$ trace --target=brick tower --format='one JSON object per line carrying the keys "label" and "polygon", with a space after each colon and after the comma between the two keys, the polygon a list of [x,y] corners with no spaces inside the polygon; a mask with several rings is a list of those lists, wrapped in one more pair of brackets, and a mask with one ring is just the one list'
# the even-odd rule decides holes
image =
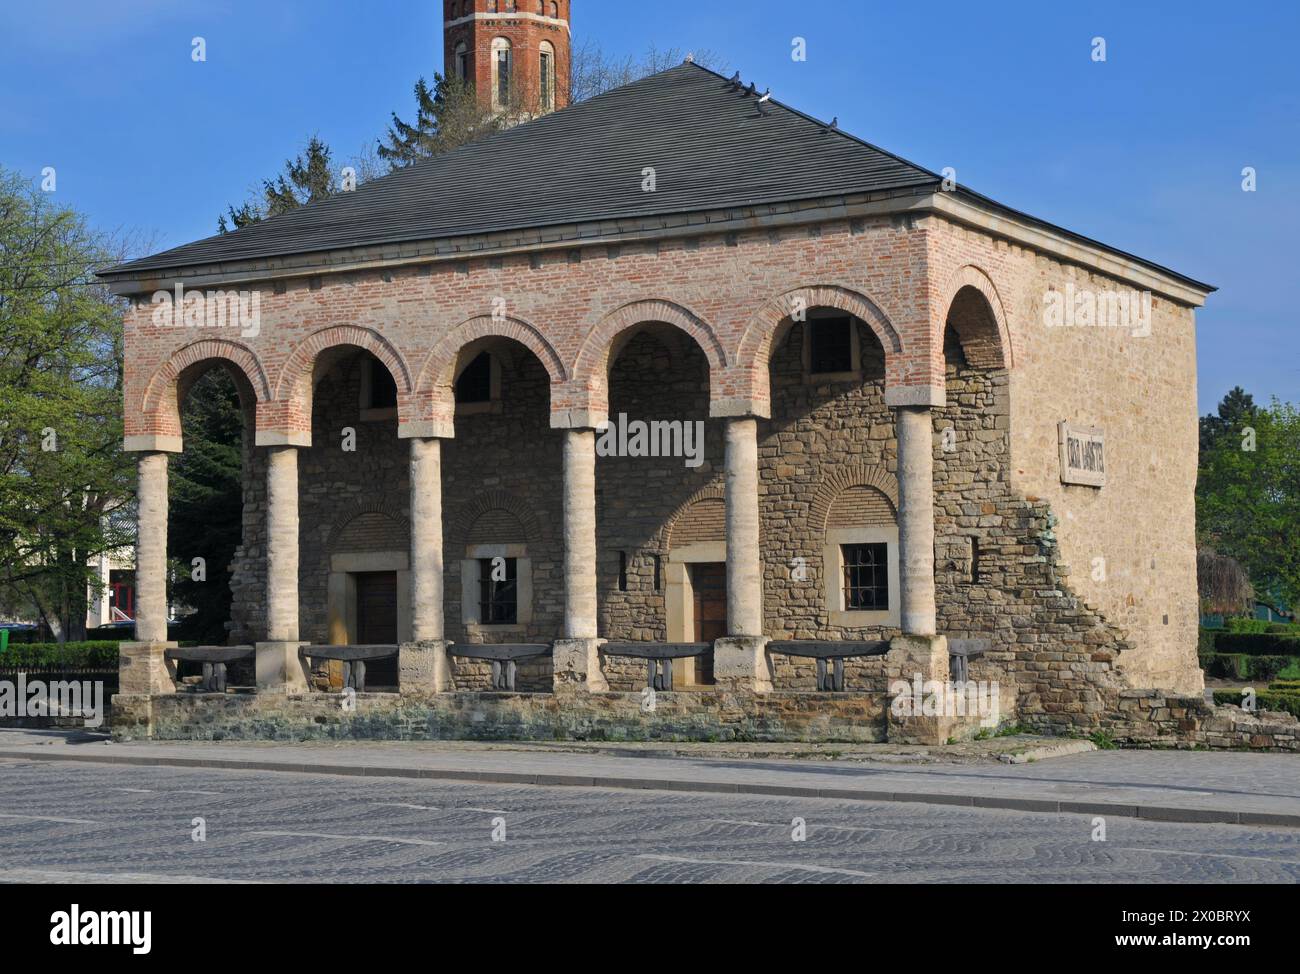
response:
{"label": "brick tower", "polygon": [[444,0],[445,76],[462,78],[474,86],[484,106],[516,116],[522,121],[568,105],[570,69],[570,0]]}

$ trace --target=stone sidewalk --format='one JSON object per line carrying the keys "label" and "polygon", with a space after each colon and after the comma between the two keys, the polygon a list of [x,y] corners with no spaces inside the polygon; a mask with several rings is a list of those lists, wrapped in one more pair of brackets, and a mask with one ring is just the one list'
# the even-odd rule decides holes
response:
{"label": "stone sidewalk", "polygon": [[1081,743],[1037,738],[1015,741],[1019,764],[997,760],[1009,751],[1007,740],[980,742],[986,752],[966,750],[955,756],[970,763],[938,760],[933,749],[871,746],[559,744],[555,745],[447,743],[116,743],[76,732],[0,730],[0,760],[56,760],[132,765],[432,779],[471,782],[638,789],[925,803],[1046,812],[1135,817],[1161,821],[1222,823],[1300,828],[1300,757],[1282,754],[1111,750],[1059,754]]}

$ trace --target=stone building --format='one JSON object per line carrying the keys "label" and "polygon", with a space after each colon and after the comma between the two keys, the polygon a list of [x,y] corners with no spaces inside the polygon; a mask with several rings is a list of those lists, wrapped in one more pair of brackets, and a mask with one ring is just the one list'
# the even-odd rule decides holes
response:
{"label": "stone building", "polygon": [[[1009,208],[690,62],[280,217],[115,268],[104,275],[135,302],[126,322],[126,448],[140,455],[137,645],[124,648],[123,718],[172,735],[243,732],[271,711],[289,732],[395,736],[640,736],[943,740],[970,725],[890,715],[898,679],[948,680],[956,640],[979,640],[967,675],[1000,684],[1002,717],[1060,730],[1130,726],[1144,706],[1186,739],[1200,729],[1193,491],[1198,457],[1194,315],[1212,287]],[[178,403],[199,373],[216,366],[232,372],[247,406],[244,541],[236,559],[231,644],[256,648],[257,697],[187,704],[167,696],[164,570],[168,457],[184,448]],[[343,725],[325,690],[349,647],[372,646],[367,686],[400,694],[362,693],[367,722]],[[465,20],[449,2],[449,56]]]}

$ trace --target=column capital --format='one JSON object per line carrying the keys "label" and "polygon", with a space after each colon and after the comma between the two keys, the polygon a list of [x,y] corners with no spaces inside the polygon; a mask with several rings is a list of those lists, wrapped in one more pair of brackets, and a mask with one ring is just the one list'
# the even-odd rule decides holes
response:
{"label": "column capital", "polygon": [[885,394],[885,405],[892,408],[907,407],[921,407],[942,408],[946,406],[946,388],[941,385],[904,385],[887,387]]}
{"label": "column capital", "polygon": [[309,448],[313,445],[310,432],[294,431],[258,430],[255,435],[255,447],[284,447]]}
{"label": "column capital", "polygon": [[183,453],[183,441],[181,436],[164,434],[137,434],[125,436],[123,440],[123,452],[152,453]]}

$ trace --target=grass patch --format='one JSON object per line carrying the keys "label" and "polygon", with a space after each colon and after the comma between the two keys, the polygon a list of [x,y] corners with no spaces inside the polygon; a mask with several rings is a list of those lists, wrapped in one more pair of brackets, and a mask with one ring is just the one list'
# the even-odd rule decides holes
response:
{"label": "grass patch", "polygon": [[1088,738],[1098,750],[1113,750],[1119,747],[1111,735],[1107,731],[1099,730],[1093,732]]}

